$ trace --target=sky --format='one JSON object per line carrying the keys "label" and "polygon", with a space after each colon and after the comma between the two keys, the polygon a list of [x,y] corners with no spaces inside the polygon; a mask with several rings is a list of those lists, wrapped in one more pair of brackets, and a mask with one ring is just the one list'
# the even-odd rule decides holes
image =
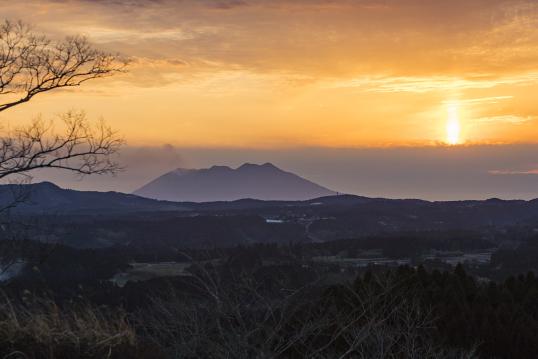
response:
{"label": "sky", "polygon": [[10,124],[23,123],[39,114],[47,118],[70,109],[84,110],[93,119],[103,118],[122,134],[128,144],[121,155],[128,169],[116,177],[76,179],[55,173],[38,174],[37,179],[50,178],[68,188],[131,191],[158,175],[177,167],[205,167],[213,164],[238,165],[244,162],[269,162],[309,178],[335,190],[372,196],[441,199],[487,198],[538,198],[538,1],[503,0],[265,0],[46,0],[0,3],[0,13],[4,18],[21,20],[33,26],[34,30],[55,39],[74,34],[86,35],[96,47],[130,57],[129,73],[88,83],[80,88],[40,95],[30,103],[0,114],[0,121]]}

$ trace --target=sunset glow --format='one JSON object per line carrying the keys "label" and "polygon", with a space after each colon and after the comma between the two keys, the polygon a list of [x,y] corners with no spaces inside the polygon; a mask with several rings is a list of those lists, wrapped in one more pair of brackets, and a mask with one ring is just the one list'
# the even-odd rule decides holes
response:
{"label": "sunset glow", "polygon": [[447,107],[447,111],[446,134],[446,140],[448,144],[452,145],[456,145],[460,143],[460,127],[461,129],[459,114],[459,105],[456,103],[450,103]]}
{"label": "sunset glow", "polygon": [[[509,8],[501,0],[440,2],[408,1],[256,1],[151,1],[99,2],[75,1],[32,1],[19,5],[15,2],[4,2],[0,7],[4,16],[26,21],[39,31],[52,36],[84,34],[99,48],[122,53],[132,59],[128,73],[59,94],[44,94],[30,106],[22,106],[9,114],[9,121],[24,121],[40,113],[47,117],[70,108],[83,109],[93,118],[102,117],[124,135],[130,145],[207,147],[280,148],[317,146],[326,147],[373,147],[430,145],[438,143],[534,143],[538,137],[538,109],[535,95],[538,91],[538,3],[522,1]],[[455,114],[439,119],[446,97],[457,98],[465,109],[465,140],[461,136],[461,121]]]}

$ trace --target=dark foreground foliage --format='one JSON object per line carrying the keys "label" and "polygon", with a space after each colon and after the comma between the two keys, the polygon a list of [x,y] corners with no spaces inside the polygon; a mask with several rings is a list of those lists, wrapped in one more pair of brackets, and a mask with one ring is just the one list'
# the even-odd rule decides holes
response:
{"label": "dark foreground foliage", "polygon": [[[18,298],[3,297],[0,314],[0,358],[324,358],[534,358],[538,350],[538,279],[531,273],[499,283],[476,281],[459,266],[452,272],[427,271],[422,268],[401,267],[391,271],[366,273],[347,284],[329,284],[324,277],[303,284],[287,268],[285,275],[255,271],[231,271],[226,268],[205,264],[194,268],[189,281],[180,286],[169,283],[166,290],[143,305],[127,311],[117,307],[38,300],[26,294]],[[151,281],[138,284],[143,291],[155,284]]]}
{"label": "dark foreground foliage", "polygon": [[[398,290],[413,294],[420,300],[422,308],[431,308],[435,318],[436,341],[442,345],[469,348],[475,346],[481,358],[535,358],[538,351],[538,279],[532,272],[516,277],[510,277],[502,283],[488,282],[481,282],[466,274],[459,264],[452,273],[435,271],[428,272],[421,267],[417,269],[402,267],[392,273],[401,286]],[[355,286],[360,287],[372,282],[367,275],[355,281]]]}

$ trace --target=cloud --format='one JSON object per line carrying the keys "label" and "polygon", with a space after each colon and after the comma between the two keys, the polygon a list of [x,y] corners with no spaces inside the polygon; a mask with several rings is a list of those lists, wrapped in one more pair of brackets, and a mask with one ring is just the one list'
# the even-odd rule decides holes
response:
{"label": "cloud", "polygon": [[503,123],[514,124],[516,125],[525,123],[536,120],[538,117],[534,116],[528,116],[508,115],[501,115],[497,116],[483,117],[475,119],[477,122],[488,123]]}
{"label": "cloud", "polygon": [[190,63],[218,63],[225,67],[235,66],[262,72],[274,71],[328,77],[348,77],[360,74],[387,74],[403,81],[410,75],[433,77],[429,82],[417,80],[406,87],[404,83],[380,84],[379,91],[426,91],[429,87],[444,88],[476,86],[465,79],[437,78],[432,76],[452,72],[469,75],[479,72],[492,73],[494,77],[505,72],[529,72],[538,60],[538,35],[535,31],[538,19],[538,4],[532,1],[496,0],[455,1],[393,0],[380,1],[366,0],[273,0],[202,0],[145,0],[106,1],[70,0],[36,1],[3,3],[0,8],[4,16],[24,19],[45,31],[59,34],[84,33],[100,45],[132,55],[156,60],[181,58]]}
{"label": "cloud", "polygon": [[493,170],[489,171],[490,174],[495,175],[538,175],[538,169],[530,169],[528,170]]}
{"label": "cloud", "polygon": [[[510,95],[507,95],[503,96],[493,96],[477,98],[461,99],[457,100],[461,104],[481,105],[484,104],[496,104],[502,101],[506,100],[510,100],[514,98],[514,96]],[[444,104],[452,103],[450,101],[443,101]]]}
{"label": "cloud", "polygon": [[[336,88],[351,88],[356,87],[363,88],[367,91],[381,93],[395,93],[399,92],[422,93],[437,91],[480,89],[489,89],[497,86],[506,85],[520,85],[538,82],[538,73],[529,73],[520,75],[495,77],[491,75],[478,75],[466,77],[448,76],[441,76],[393,77],[389,76],[363,77],[355,79],[337,82],[328,86]],[[511,98],[514,96],[494,96],[478,99],[468,99],[463,101],[469,102],[496,101]]]}
{"label": "cloud", "polygon": [[247,1],[239,0],[219,0],[215,1],[211,1],[209,5],[217,9],[224,10],[228,10],[233,9],[238,7],[247,6],[248,2]]}

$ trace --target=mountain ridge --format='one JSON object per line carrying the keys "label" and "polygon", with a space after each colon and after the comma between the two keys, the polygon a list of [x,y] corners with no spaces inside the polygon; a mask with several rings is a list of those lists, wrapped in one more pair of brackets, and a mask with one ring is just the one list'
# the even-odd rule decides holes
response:
{"label": "mountain ridge", "polygon": [[245,163],[235,169],[228,166],[217,165],[207,168],[195,169],[177,168],[158,177],[136,190],[132,193],[147,198],[175,201],[210,202],[215,201],[231,201],[246,198],[265,200],[303,200],[337,194],[336,192],[295,174],[281,169],[271,163],[267,162],[262,164]]}

